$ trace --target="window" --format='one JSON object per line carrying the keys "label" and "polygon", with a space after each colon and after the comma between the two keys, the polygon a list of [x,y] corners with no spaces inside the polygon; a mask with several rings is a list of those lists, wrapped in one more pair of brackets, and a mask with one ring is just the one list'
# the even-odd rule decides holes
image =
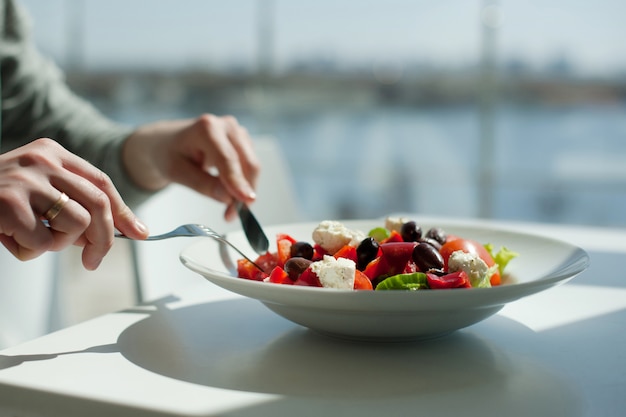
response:
{"label": "window", "polygon": [[254,134],[271,134],[280,141],[293,173],[299,201],[308,218],[365,218],[397,212],[617,226],[626,226],[626,43],[626,29],[620,20],[626,13],[626,4],[618,0],[583,1],[575,0],[522,1],[310,0],[163,1],[23,0],[34,18],[36,38],[41,48],[67,71],[70,84],[115,120],[136,124],[165,117],[191,117],[203,112],[234,115]]}

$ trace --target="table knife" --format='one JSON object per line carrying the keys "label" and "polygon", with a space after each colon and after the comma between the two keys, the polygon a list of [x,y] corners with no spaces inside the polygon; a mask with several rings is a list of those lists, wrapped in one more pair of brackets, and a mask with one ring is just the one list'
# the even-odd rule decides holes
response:
{"label": "table knife", "polygon": [[269,246],[269,241],[256,217],[252,213],[246,204],[239,202],[237,204],[237,209],[243,230],[250,245],[254,251],[261,255],[267,253]]}

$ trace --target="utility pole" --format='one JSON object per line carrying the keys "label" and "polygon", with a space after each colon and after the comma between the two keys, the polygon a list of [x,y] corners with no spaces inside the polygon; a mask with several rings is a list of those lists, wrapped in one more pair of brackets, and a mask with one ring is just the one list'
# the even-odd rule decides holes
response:
{"label": "utility pole", "polygon": [[274,8],[275,10],[274,0],[258,0],[258,20],[257,24],[258,32],[257,41],[258,39],[257,50],[257,68],[258,74],[262,77],[268,77],[272,75],[274,70]]}
{"label": "utility pole", "polygon": [[66,36],[66,70],[71,71],[80,70],[84,64],[84,6],[84,0],[66,0],[66,7],[68,20]]}
{"label": "utility pole", "polygon": [[478,216],[484,218],[489,218],[493,217],[495,150],[495,111],[497,87],[496,50],[497,50],[496,41],[497,30],[500,24],[500,6],[497,0],[483,0],[480,17],[481,29],[481,44],[480,103],[480,148],[477,171],[478,207]]}

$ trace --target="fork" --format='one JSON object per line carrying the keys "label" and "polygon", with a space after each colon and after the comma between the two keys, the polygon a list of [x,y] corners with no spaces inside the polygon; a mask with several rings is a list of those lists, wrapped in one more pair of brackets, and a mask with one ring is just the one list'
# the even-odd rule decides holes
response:
{"label": "fork", "polygon": [[[228,259],[227,267],[232,270],[232,264],[229,259],[225,257],[222,248],[224,244],[228,245],[260,271],[264,270],[247,256],[239,249],[221,235],[205,225],[199,224],[184,224],[169,232],[162,234],[149,236],[144,240],[149,241],[160,240],[177,237],[208,237],[212,238],[220,243],[220,250],[223,260]],[[142,240],[130,238],[123,234],[116,232],[114,237],[140,241]]]}

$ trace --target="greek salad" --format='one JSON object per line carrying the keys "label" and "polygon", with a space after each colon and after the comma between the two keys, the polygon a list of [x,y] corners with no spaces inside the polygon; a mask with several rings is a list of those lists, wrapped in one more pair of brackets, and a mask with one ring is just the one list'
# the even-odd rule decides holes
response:
{"label": "greek salad", "polygon": [[519,255],[503,246],[496,252],[491,244],[478,242],[468,238],[451,234],[436,226],[425,231],[414,220],[397,217],[388,217],[382,225],[366,232],[351,229],[337,221],[323,221],[313,230],[311,242],[297,240],[287,234],[277,234],[276,239],[276,251],[261,255],[254,261],[258,267],[245,259],[237,259],[237,269],[239,278],[278,284],[308,286],[350,290],[428,290],[460,288],[481,288],[501,285],[507,263]]}

